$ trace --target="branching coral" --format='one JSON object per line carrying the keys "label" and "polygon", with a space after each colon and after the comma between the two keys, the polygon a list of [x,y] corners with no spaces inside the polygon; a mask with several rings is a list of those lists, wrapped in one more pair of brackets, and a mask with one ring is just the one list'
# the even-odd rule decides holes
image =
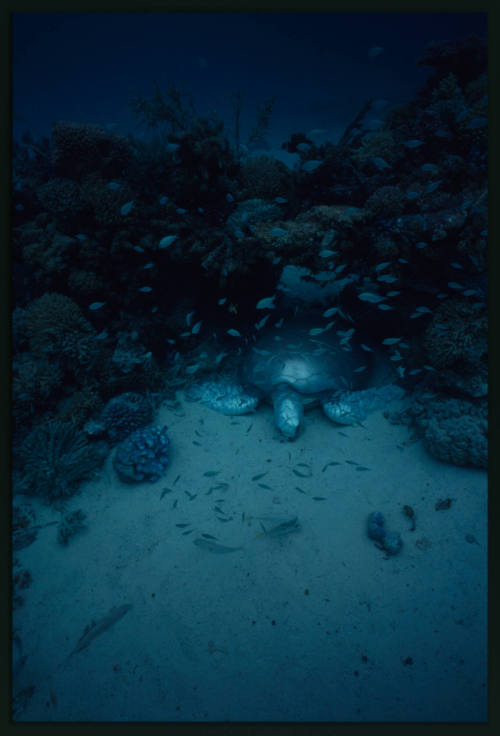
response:
{"label": "branching coral", "polygon": [[78,305],[68,297],[55,293],[47,293],[33,301],[26,309],[26,329],[31,350],[36,357],[54,358],[76,372],[83,366],[88,365],[95,353],[94,335],[95,331],[88,321],[84,318]]}
{"label": "branching coral", "polygon": [[39,496],[49,503],[58,503],[75,493],[82,481],[93,477],[102,462],[102,458],[94,447],[88,444],[86,438],[73,424],[56,421],[52,421],[34,428],[20,446],[17,461],[23,469],[22,491],[27,494]]}

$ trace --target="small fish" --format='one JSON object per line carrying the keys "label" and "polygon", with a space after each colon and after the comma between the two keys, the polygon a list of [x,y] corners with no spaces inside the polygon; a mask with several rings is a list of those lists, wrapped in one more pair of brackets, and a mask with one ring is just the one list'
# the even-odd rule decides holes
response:
{"label": "small fish", "polygon": [[121,206],[120,213],[121,214],[125,216],[129,214],[133,208],[135,204],[133,200],[128,202]]}
{"label": "small fish", "polygon": [[253,422],[252,424],[250,424],[246,431],[246,433],[249,433],[251,430],[253,426]]}
{"label": "small fish", "polygon": [[215,363],[218,364],[220,363],[222,359],[228,355],[228,353],[222,352],[216,356]]}
{"label": "small fish", "polygon": [[325,330],[325,328],[311,328],[313,329],[309,330],[309,335],[313,336],[318,335],[324,332]]}
{"label": "small fish", "polygon": [[412,139],[404,142],[403,143],[404,146],[410,149],[414,149],[424,145],[423,141],[416,139]]}
{"label": "small fish", "polygon": [[382,302],[385,297],[380,296],[380,295],[368,292],[364,292],[360,294],[358,294],[358,298],[363,301],[374,303]]}
{"label": "small fish", "polygon": [[334,273],[338,275],[339,274],[346,268],[347,264],[341,264],[335,268]]}
{"label": "small fish", "polygon": [[191,365],[186,368],[185,371],[188,374],[194,374],[200,367],[200,363],[196,363],[198,364]]}
{"label": "small fish", "polygon": [[181,528],[184,528],[190,525],[189,523],[179,523],[174,526]]}
{"label": "small fish", "polygon": [[336,252],[331,250],[325,249],[326,250],[321,250],[318,255],[322,258],[327,258],[331,256],[335,255]]}
{"label": "small fish", "polygon": [[143,248],[139,246],[133,246],[133,250],[139,253],[143,253],[145,252]]}
{"label": "small fish", "polygon": [[132,608],[132,604],[126,604],[112,608],[107,615],[96,622],[92,621],[91,625],[87,625],[82,635],[74,648],[69,655],[68,658],[88,647],[91,642],[98,636],[103,633],[120,619]]}
{"label": "small fish", "polygon": [[322,315],[324,318],[328,318],[332,316],[337,313],[338,309],[335,307],[330,307],[332,308],[328,308]]}
{"label": "small fish", "polygon": [[200,330],[202,323],[202,321],[198,321],[193,327],[191,331],[192,334],[198,334]]}
{"label": "small fish", "polygon": [[259,309],[274,309],[275,307],[274,302],[275,296],[264,298],[263,298],[256,304],[256,308]]}
{"label": "small fish", "polygon": [[379,271],[382,270],[391,265],[391,262],[383,262],[375,266],[375,271]]}
{"label": "small fish", "polygon": [[363,344],[361,344],[361,348],[366,351],[373,352],[373,349]]}
{"label": "small fish", "polygon": [[203,532],[201,536],[208,539],[216,540],[217,538],[217,537]]}
{"label": "small fish", "polygon": [[170,235],[163,237],[159,242],[159,248],[162,249],[166,248],[173,244],[178,237],[177,235]]}
{"label": "small fish", "polygon": [[107,338],[109,334],[106,328],[102,332],[97,335],[96,339],[99,340],[103,340]]}
{"label": "small fish", "polygon": [[316,496],[312,497],[312,500],[318,501],[327,500],[326,497],[325,497]]}
{"label": "small fish", "polygon": [[155,265],[154,264],[153,262],[149,262],[143,266],[143,270],[146,270],[151,268]]}
{"label": "small fish", "polygon": [[199,547],[213,553],[229,553],[237,551],[243,548],[241,546],[235,547],[226,546],[205,538],[199,537],[192,542]]}
{"label": "small fish", "polygon": [[392,276],[388,274],[384,274],[386,275],[381,275],[377,277],[377,281],[388,283],[392,283],[398,280],[397,277]]}
{"label": "small fish", "polygon": [[192,444],[196,446],[200,446],[201,448],[201,443],[194,440],[193,439]]}
{"label": "small fish", "polygon": [[403,338],[399,337],[396,337],[398,338],[387,338],[382,341],[382,344],[387,345],[392,345],[397,343]]}
{"label": "small fish", "polygon": [[256,475],[251,478],[252,481],[260,480],[262,478],[266,475],[267,475],[269,471],[267,471]]}
{"label": "small fish", "polygon": [[285,204],[289,201],[288,200],[280,196],[278,196],[274,198],[274,201],[278,204]]}
{"label": "small fish", "polygon": [[99,309],[107,303],[105,302],[94,302],[89,305],[89,309],[93,311],[95,311]]}
{"label": "small fish", "polygon": [[270,315],[268,314],[261,320],[257,323],[255,323],[255,328],[258,330],[260,330],[265,324],[269,318]]}
{"label": "small fish", "polygon": [[358,373],[362,372],[367,369],[367,366],[365,365],[363,366],[361,366],[353,370],[354,373]]}
{"label": "small fish", "polygon": [[214,506],[214,510],[218,513],[222,515],[225,515],[225,513],[220,507],[216,506]]}
{"label": "small fish", "polygon": [[390,291],[386,293],[386,296],[389,297],[395,296],[400,294],[402,292],[398,291]]}
{"label": "small fish", "polygon": [[239,331],[235,329],[231,328],[232,329],[227,330],[227,333],[232,336],[237,337],[241,337],[241,335]]}
{"label": "small fish", "polygon": [[180,208],[178,208],[176,209],[176,213],[180,215],[186,214],[188,211],[187,209],[178,207]]}
{"label": "small fish", "polygon": [[451,288],[460,290],[464,288],[463,286],[456,282],[448,282],[448,286]]}
{"label": "small fish", "polygon": [[382,54],[383,53],[385,49],[383,47],[373,46],[369,49],[368,54],[369,58],[375,58]]}
{"label": "small fish", "polygon": [[341,463],[336,461],[332,461],[328,463],[322,468],[322,472],[325,472],[328,467],[331,466],[336,466],[341,465]]}
{"label": "small fish", "polygon": [[195,531],[194,529],[189,529],[191,530],[188,530],[184,532],[182,532],[182,535],[187,535]]}
{"label": "small fish", "polygon": [[420,306],[416,307],[416,309],[417,312],[426,313],[432,313],[432,310],[425,306]]}
{"label": "small fish", "polygon": [[354,468],[358,471],[368,471],[371,469],[365,466],[361,466],[361,465]]}
{"label": "small fish", "polygon": [[173,504],[172,507],[172,509],[175,509],[176,508],[178,503],[178,499],[176,499]]}
{"label": "small fish", "polygon": [[472,296],[476,294],[477,293],[476,290],[472,289],[468,289],[468,290],[463,291],[463,295],[466,296]]}
{"label": "small fish", "polygon": [[160,500],[167,494],[173,492],[173,489],[171,489],[167,487],[165,487],[162,492],[160,496]]}
{"label": "small fish", "polygon": [[310,469],[310,465],[306,463],[297,463],[297,467],[304,467]]}
{"label": "small fish", "polygon": [[304,490],[299,487],[295,487],[297,491],[298,491],[303,494],[307,495],[307,494]]}
{"label": "small fish", "polygon": [[152,291],[152,287],[148,286],[144,286],[144,287],[139,288],[139,291],[144,293],[148,293]]}
{"label": "small fish", "polygon": [[405,264],[409,263],[409,261],[407,259],[403,258],[398,258],[398,260],[400,263],[404,263]]}
{"label": "small fish", "polygon": [[280,328],[281,328],[284,322],[284,318],[282,318],[277,322],[275,323],[275,327],[279,329]]}
{"label": "small fish", "polygon": [[417,369],[413,369],[408,372],[408,375],[415,375],[423,371],[422,370],[421,368],[415,368]]}
{"label": "small fish", "polygon": [[264,489],[269,490],[273,490],[272,488],[267,485],[262,483],[258,483],[258,486]]}
{"label": "small fish", "polygon": [[178,475],[177,476],[173,482],[173,485],[175,485],[178,481],[180,479],[181,475],[180,474]]}
{"label": "small fish", "polygon": [[323,162],[318,160],[309,160],[303,164],[303,170],[308,173],[312,173],[313,172],[322,165]]}
{"label": "small fish", "polygon": [[206,477],[213,477],[219,474],[220,473],[220,469],[219,471],[207,471],[202,474]]}
{"label": "small fish", "polygon": [[349,460],[345,460],[345,463],[353,465],[358,465],[360,464],[354,461]]}
{"label": "small fish", "polygon": [[187,491],[185,491],[185,493],[189,498],[190,500],[194,500],[197,496],[199,494],[192,494]]}
{"label": "small fish", "polygon": [[224,305],[227,300],[227,297],[225,297],[220,299],[219,299],[217,303],[219,305]]}
{"label": "small fish", "polygon": [[312,477],[311,476],[311,474],[304,474],[294,468],[293,470],[292,468],[292,472],[299,477],[304,478]]}
{"label": "small fish", "polygon": [[415,319],[423,316],[424,314],[423,312],[419,312],[417,311],[413,313],[410,316],[411,319]]}

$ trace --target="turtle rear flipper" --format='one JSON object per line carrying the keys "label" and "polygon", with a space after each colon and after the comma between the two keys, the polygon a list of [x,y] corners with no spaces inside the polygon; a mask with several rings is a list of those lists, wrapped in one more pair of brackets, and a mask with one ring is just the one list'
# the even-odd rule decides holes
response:
{"label": "turtle rear flipper", "polygon": [[373,387],[354,392],[345,392],[340,395],[336,394],[322,401],[323,410],[328,418],[333,422],[344,425],[356,424],[365,419],[367,414],[385,407],[391,402],[403,397],[405,392],[398,384],[389,384],[377,388]]}

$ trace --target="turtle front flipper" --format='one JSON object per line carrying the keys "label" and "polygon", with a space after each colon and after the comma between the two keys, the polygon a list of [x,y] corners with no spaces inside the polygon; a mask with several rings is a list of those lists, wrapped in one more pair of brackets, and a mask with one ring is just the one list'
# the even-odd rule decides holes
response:
{"label": "turtle front flipper", "polygon": [[246,414],[255,410],[259,402],[259,397],[255,391],[251,388],[244,388],[242,385],[222,380],[210,380],[205,382],[192,384],[187,390],[185,394],[185,399],[192,402],[197,401],[211,409],[223,414],[233,416]]}
{"label": "turtle front flipper", "polygon": [[289,439],[294,439],[301,422],[303,414],[303,405],[301,397],[292,389],[287,386],[279,386],[272,392],[272,400],[274,411],[275,424],[282,434]]}
{"label": "turtle front flipper", "polygon": [[335,423],[345,425],[351,425],[363,421],[368,413],[385,407],[391,402],[404,396],[405,392],[398,384],[389,384],[378,388],[374,387],[354,392],[347,392],[333,394],[321,401],[324,412],[329,419]]}

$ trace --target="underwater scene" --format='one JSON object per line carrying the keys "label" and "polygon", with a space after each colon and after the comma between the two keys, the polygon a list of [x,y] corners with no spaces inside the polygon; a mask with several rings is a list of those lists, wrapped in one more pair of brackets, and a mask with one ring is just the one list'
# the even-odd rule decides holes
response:
{"label": "underwater scene", "polygon": [[11,720],[17,723],[486,722],[488,715],[487,647],[488,285],[488,55],[486,13],[154,13],[17,13],[12,17],[11,363]]}

